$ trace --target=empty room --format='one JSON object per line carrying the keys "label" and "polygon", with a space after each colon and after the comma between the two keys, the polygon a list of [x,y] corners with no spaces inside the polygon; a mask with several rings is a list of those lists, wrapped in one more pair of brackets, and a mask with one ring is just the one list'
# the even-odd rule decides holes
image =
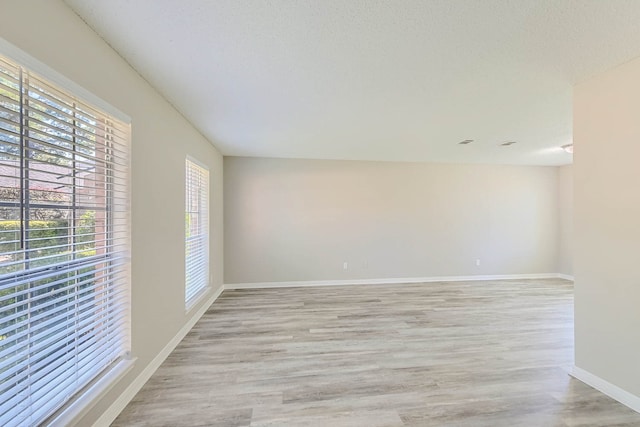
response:
{"label": "empty room", "polygon": [[0,0],[0,426],[400,427],[405,426],[640,426],[640,224],[640,193],[632,189],[640,179],[640,0]]}

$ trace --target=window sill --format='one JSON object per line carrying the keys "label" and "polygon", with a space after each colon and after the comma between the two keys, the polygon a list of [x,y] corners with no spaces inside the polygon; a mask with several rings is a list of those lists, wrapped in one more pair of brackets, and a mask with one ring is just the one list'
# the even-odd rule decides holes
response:
{"label": "window sill", "polygon": [[212,289],[211,286],[207,286],[198,292],[188,303],[185,308],[185,314],[189,314],[204,300],[204,296],[210,293],[211,289]]}
{"label": "window sill", "polygon": [[51,417],[43,424],[49,427],[59,427],[73,425],[77,422],[92,409],[101,397],[102,397],[120,380],[133,368],[137,359],[124,359],[118,362],[108,371],[91,384],[76,397]]}

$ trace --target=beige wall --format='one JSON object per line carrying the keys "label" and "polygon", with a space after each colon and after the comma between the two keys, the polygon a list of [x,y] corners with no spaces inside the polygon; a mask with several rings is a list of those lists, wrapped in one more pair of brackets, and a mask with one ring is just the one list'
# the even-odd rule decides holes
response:
{"label": "beige wall", "polygon": [[574,138],[576,149],[574,157],[575,223],[575,308],[576,366],[585,370],[635,395],[640,397],[640,371],[638,363],[640,352],[640,192],[637,187],[640,180],[640,58],[577,85],[574,94]]}
{"label": "beige wall", "polygon": [[[448,165],[413,163],[267,159],[225,157],[225,283],[297,281],[538,273],[555,273],[557,268],[558,195],[558,169],[553,167]],[[343,269],[343,262],[348,262],[348,270]]]}
{"label": "beige wall", "polygon": [[189,154],[209,166],[212,174],[211,222],[213,231],[211,250],[213,289],[222,285],[222,159],[221,154],[69,9],[58,0],[3,0],[0,5],[2,16],[0,36],[131,116],[132,120],[132,336],[133,356],[139,358],[134,368],[85,418],[79,425],[90,425],[146,366],[188,321],[197,307],[189,313],[184,312],[184,157]]}
{"label": "beige wall", "polygon": [[558,267],[557,272],[569,276],[573,276],[573,170],[572,165],[567,165],[558,168],[558,200],[559,216],[558,239]]}

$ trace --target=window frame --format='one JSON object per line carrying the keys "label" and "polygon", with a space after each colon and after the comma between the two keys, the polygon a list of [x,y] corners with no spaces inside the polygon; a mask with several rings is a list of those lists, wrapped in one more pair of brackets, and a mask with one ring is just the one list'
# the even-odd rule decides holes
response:
{"label": "window frame", "polygon": [[[209,167],[194,157],[187,155],[185,161],[185,286],[184,290],[185,294],[185,310],[187,313],[197,306],[211,288],[210,277],[210,250],[211,238],[210,215],[210,199],[211,175]],[[204,269],[200,278],[202,282],[190,285],[196,288],[195,292],[190,291],[189,275],[190,259],[188,253],[189,237],[189,219],[188,215],[191,213],[188,206],[189,200],[189,186],[190,182],[189,171],[190,165],[205,172],[206,180],[204,181],[205,187],[202,192],[204,196],[204,204],[201,199],[197,205],[205,208],[205,212],[200,211],[196,212],[203,217],[206,228],[204,238],[204,252],[199,254],[201,257],[200,262],[204,263]]]}
{"label": "window frame", "polygon": [[[66,425],[75,421],[81,416],[133,368],[136,359],[131,357],[131,269],[130,260],[131,246],[130,238],[125,238],[124,242],[126,247],[123,253],[125,265],[123,275],[126,285],[123,291],[126,295],[124,307],[126,319],[122,331],[125,337],[124,350],[118,360],[106,367],[99,373],[90,375],[91,379],[86,381],[84,385],[77,389],[60,405],[35,422],[41,422]],[[124,179],[127,183],[124,198],[112,203],[122,203],[126,204],[125,223],[118,229],[126,231],[126,236],[130,236],[131,219],[130,214],[130,172],[131,118],[113,106],[50,67],[0,37],[0,55],[22,68],[30,71],[41,77],[44,81],[62,92],[67,96],[75,99],[126,125],[126,148],[127,152]],[[73,210],[80,208],[74,204]],[[110,205],[104,209],[110,209],[114,206]],[[20,168],[25,167],[21,163]]]}

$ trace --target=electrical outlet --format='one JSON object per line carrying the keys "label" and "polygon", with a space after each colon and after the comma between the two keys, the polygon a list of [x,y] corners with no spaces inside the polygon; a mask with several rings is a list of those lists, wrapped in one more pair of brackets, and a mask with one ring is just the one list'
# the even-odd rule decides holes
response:
{"label": "electrical outlet", "polygon": [[343,268],[344,270],[348,270],[348,262],[344,262],[343,264]]}
{"label": "electrical outlet", "polygon": [[480,259],[476,259],[476,266],[480,266],[481,264]]}

